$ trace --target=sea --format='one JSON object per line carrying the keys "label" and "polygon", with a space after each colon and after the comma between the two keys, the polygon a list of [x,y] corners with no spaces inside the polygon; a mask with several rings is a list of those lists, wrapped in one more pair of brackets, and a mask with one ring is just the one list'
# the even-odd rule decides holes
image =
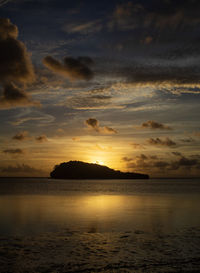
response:
{"label": "sea", "polygon": [[0,178],[0,240],[1,244],[0,251],[0,273],[50,272],[54,273],[75,272],[200,272],[200,179],[159,179],[137,180],[61,180],[45,178]]}

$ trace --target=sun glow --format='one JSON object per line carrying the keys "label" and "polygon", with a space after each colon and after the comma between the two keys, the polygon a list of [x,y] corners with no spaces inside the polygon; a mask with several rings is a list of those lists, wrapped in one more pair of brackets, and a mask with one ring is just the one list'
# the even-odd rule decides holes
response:
{"label": "sun glow", "polygon": [[101,165],[105,165],[105,163],[101,160],[95,160],[91,163],[93,163]]}

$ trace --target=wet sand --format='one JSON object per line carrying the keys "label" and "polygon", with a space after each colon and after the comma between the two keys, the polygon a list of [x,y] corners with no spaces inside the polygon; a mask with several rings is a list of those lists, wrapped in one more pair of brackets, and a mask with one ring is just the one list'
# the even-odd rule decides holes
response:
{"label": "wet sand", "polygon": [[38,236],[28,236],[0,237],[1,244],[0,251],[1,260],[0,267],[0,273],[48,273],[81,272],[149,272],[153,273],[160,272],[192,272],[200,272],[200,229],[194,228],[187,228],[189,229],[178,230],[174,233],[168,234],[162,234],[159,230],[150,233],[140,230],[130,230],[122,232],[103,232],[99,233],[92,229],[87,232],[83,232],[72,230],[63,230],[59,232],[53,232],[42,234]]}

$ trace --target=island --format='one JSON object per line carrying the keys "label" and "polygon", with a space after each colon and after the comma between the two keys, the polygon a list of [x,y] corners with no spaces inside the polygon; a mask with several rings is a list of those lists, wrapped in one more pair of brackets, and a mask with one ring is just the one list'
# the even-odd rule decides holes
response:
{"label": "island", "polygon": [[56,179],[148,179],[150,175],[137,173],[127,172],[123,172],[109,168],[109,167],[93,163],[88,163],[80,161],[68,161],[70,162],[65,162],[55,166],[53,171],[50,173],[50,177]]}

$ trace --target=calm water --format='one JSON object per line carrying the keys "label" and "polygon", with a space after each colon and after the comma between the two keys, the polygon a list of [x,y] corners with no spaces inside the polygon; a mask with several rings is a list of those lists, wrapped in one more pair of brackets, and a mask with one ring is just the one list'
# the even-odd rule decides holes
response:
{"label": "calm water", "polygon": [[63,228],[81,231],[96,232],[113,231],[142,230],[164,232],[168,232],[187,227],[200,227],[200,181],[196,179],[168,179],[132,180],[63,180],[12,178],[0,178],[0,235],[7,235],[40,234],[44,232],[58,231]]}

